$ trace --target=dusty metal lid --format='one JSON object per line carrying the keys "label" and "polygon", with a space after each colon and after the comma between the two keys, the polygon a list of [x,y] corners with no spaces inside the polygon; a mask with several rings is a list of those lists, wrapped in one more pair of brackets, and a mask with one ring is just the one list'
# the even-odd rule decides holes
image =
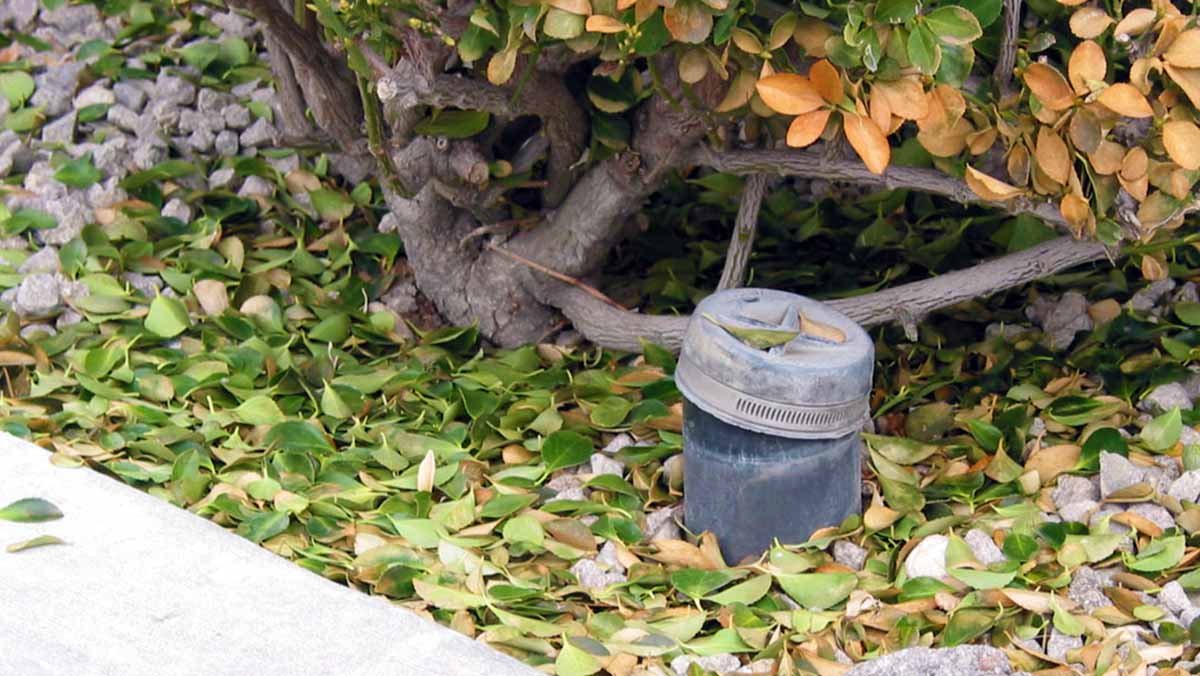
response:
{"label": "dusty metal lid", "polygon": [[[872,387],[873,344],[866,332],[849,318],[819,302],[796,294],[766,289],[737,289],[715,293],[699,303],[686,331],[675,376],[678,387],[691,402],[726,423],[757,432],[792,438],[835,438],[858,430],[868,414],[868,397]],[[770,347],[756,347],[736,335],[749,333],[750,342],[781,343]]]}

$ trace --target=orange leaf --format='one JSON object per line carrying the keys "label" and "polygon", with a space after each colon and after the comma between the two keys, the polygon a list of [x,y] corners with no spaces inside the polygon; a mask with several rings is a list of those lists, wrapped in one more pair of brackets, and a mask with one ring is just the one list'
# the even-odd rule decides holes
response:
{"label": "orange leaf", "polygon": [[825,45],[827,39],[834,34],[834,30],[829,24],[814,18],[805,16],[799,19],[793,32],[793,40],[802,47],[808,56],[820,58],[826,56],[827,52]]}
{"label": "orange leaf", "polygon": [[822,108],[795,117],[787,130],[786,142],[789,147],[804,148],[815,142],[824,131],[832,111],[826,108]]}
{"label": "orange leaf", "polygon": [[1069,193],[1063,197],[1060,203],[1060,211],[1065,219],[1072,227],[1077,232],[1081,230],[1083,226],[1087,224],[1091,213],[1088,202],[1078,195],[1074,193]]}
{"label": "orange leaf", "polygon": [[714,109],[718,113],[730,112],[748,103],[754,95],[756,78],[753,73],[743,70],[735,76],[722,100]]}
{"label": "orange leaf", "polygon": [[1040,63],[1032,63],[1025,71],[1023,75],[1024,81],[1031,91],[1045,107],[1053,111],[1059,111],[1067,109],[1073,104],[1074,94],[1070,85],[1064,77],[1054,68],[1048,65]]}
{"label": "orange leaf", "polygon": [[1072,32],[1078,37],[1084,39],[1091,39],[1102,35],[1114,21],[1104,10],[1096,7],[1088,7],[1077,10],[1071,17],[1069,23]]}
{"label": "orange leaf", "polygon": [[1005,201],[1020,196],[1024,190],[1008,184],[967,165],[965,176],[966,182],[971,189],[984,200],[991,201]]}
{"label": "orange leaf", "polygon": [[1192,29],[1183,32],[1173,41],[1164,55],[1164,59],[1169,63],[1175,66],[1185,68],[1200,68],[1200,29]]}
{"label": "orange leaf", "polygon": [[1129,148],[1122,161],[1120,172],[1122,178],[1129,181],[1135,181],[1148,175],[1149,161],[1146,151],[1139,147]]}
{"label": "orange leaf", "polygon": [[1068,71],[1070,82],[1076,94],[1085,96],[1090,90],[1088,81],[1104,82],[1107,68],[1107,61],[1102,49],[1095,41],[1088,40],[1079,44],[1073,51],[1069,60]]}
{"label": "orange leaf", "polygon": [[875,81],[872,85],[872,91],[879,91],[886,99],[892,114],[907,120],[920,120],[928,114],[929,103],[924,88],[916,77],[906,77],[893,81]]}
{"label": "orange leaf", "polygon": [[1190,121],[1182,120],[1167,122],[1163,127],[1163,143],[1169,157],[1177,164],[1185,169],[1192,170],[1200,169],[1200,127]]}
{"label": "orange leaf", "polygon": [[868,108],[870,117],[886,134],[890,133],[892,126],[893,116],[887,97],[877,88],[872,88],[868,98]]}
{"label": "orange leaf", "polygon": [[843,87],[840,75],[835,67],[828,60],[822,59],[812,65],[809,72],[810,81],[822,98],[831,104],[837,105],[844,99]]}
{"label": "orange leaf", "polygon": [[704,10],[699,2],[692,0],[677,0],[674,6],[665,8],[663,16],[665,25],[672,37],[681,42],[696,44],[704,42],[710,34],[713,23],[713,17]]}
{"label": "orange leaf", "polygon": [[887,167],[890,161],[890,146],[884,134],[870,118],[855,113],[843,112],[843,123],[845,134],[851,145],[867,167],[874,174],[881,175]]}
{"label": "orange leaf", "polygon": [[1139,35],[1153,26],[1156,20],[1156,14],[1154,10],[1147,8],[1139,8],[1133,10],[1124,16],[1114,29],[1114,36],[1132,36]]}
{"label": "orange leaf", "polygon": [[1185,92],[1192,103],[1193,107],[1200,108],[1200,68],[1182,68],[1176,67],[1168,63],[1165,65],[1165,69],[1175,83]]}
{"label": "orange leaf", "polygon": [[792,73],[779,73],[759,80],[756,85],[757,92],[767,106],[779,113],[790,115],[800,115],[815,110],[824,104],[824,100],[814,87],[808,78]]}
{"label": "orange leaf", "polygon": [[1097,100],[1106,107],[1123,116],[1135,118],[1153,117],[1153,110],[1143,94],[1136,87],[1127,83],[1117,83],[1107,88],[1098,96]]}
{"label": "orange leaf", "polygon": [[1065,143],[1059,135],[1048,127],[1041,126],[1038,133],[1035,154],[1039,166],[1046,175],[1060,185],[1065,185],[1070,180],[1071,159],[1069,151]]}
{"label": "orange leaf", "polygon": [[586,20],[585,27],[588,32],[603,33],[617,33],[625,31],[627,27],[624,23],[612,17],[604,15],[592,15]]}
{"label": "orange leaf", "polygon": [[1144,255],[1141,262],[1140,267],[1144,278],[1149,281],[1159,281],[1165,278],[1167,274],[1166,266],[1154,256]]}

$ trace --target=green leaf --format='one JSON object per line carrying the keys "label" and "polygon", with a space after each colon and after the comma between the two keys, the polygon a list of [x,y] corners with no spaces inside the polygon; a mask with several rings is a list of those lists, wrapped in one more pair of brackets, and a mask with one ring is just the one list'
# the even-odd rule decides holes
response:
{"label": "green leaf", "polygon": [[1003,7],[1003,0],[957,0],[955,4],[957,4],[969,10],[976,18],[982,28],[986,29],[992,24],[1001,16]]}
{"label": "green leaf", "polygon": [[1174,305],[1173,309],[1176,316],[1184,323],[1191,326],[1200,326],[1200,303],[1192,302],[1181,302]]}
{"label": "green leaf", "polygon": [[1135,558],[1127,553],[1124,556],[1126,567],[1132,570],[1142,572],[1157,572],[1169,569],[1179,564],[1182,559],[1186,545],[1185,535],[1175,535],[1153,539]]}
{"label": "green leaf", "polygon": [[355,205],[353,201],[342,192],[324,188],[309,191],[313,206],[322,219],[333,222],[339,222],[349,217],[353,212]]}
{"label": "green leaf", "polygon": [[350,317],[345,313],[336,313],[327,317],[314,326],[309,332],[309,339],[334,344],[340,344],[347,340],[350,334]]}
{"label": "green leaf", "polygon": [[6,236],[12,236],[19,235],[29,229],[42,230],[57,227],[57,221],[55,217],[39,210],[29,209],[22,209],[15,212],[5,221],[3,229]]}
{"label": "green leaf", "polygon": [[844,601],[857,586],[858,580],[856,575],[849,573],[802,573],[800,574],[780,574],[776,577],[784,591],[795,601],[809,610],[826,610]]}
{"label": "green leaf", "polygon": [[490,121],[490,114],[486,112],[459,110],[447,110],[436,114],[430,118],[421,122],[413,130],[419,134],[457,139],[473,137],[486,129]]}
{"label": "green leaf", "polygon": [[534,517],[522,515],[508,519],[503,526],[502,533],[505,541],[512,543],[523,543],[533,545],[538,547],[542,546],[545,538],[545,533],[540,523]]}
{"label": "green leaf", "polygon": [[100,180],[102,176],[92,163],[91,155],[90,153],[82,157],[64,163],[55,173],[55,179],[67,185],[79,189],[86,189]]}
{"label": "green leaf", "polygon": [[10,553],[14,553],[26,550],[49,545],[62,545],[67,544],[64,540],[52,535],[41,535],[28,540],[11,544],[6,547],[6,551]]}
{"label": "green leaf", "polygon": [[483,505],[480,510],[480,517],[487,519],[495,519],[505,517],[529,506],[536,502],[538,496],[534,494],[523,495],[507,494],[502,494],[493,498]]}
{"label": "green leaf", "polygon": [[968,9],[958,6],[950,5],[939,7],[925,16],[925,24],[933,34],[946,43],[958,46],[968,45],[983,34],[978,20]]}
{"label": "green leaf", "polygon": [[999,572],[966,568],[955,568],[948,571],[950,575],[972,588],[978,590],[999,589],[1008,585],[1016,576],[1017,570],[1006,572]]}
{"label": "green leaf", "polygon": [[941,645],[945,647],[954,647],[968,642],[980,636],[992,627],[999,615],[999,612],[975,608],[963,608],[955,611],[951,616],[941,636]]}
{"label": "green leaf", "polygon": [[268,395],[255,395],[245,401],[232,411],[236,420],[243,423],[254,425],[267,425],[283,423],[286,418],[278,406]]}
{"label": "green leaf", "polygon": [[290,523],[290,516],[286,513],[272,511],[270,512],[259,512],[254,514],[240,523],[236,531],[240,535],[256,543],[260,543],[285,531]]}
{"label": "green leaf", "polygon": [[[563,642],[563,646],[555,660],[555,673],[561,676],[588,676],[601,670],[602,664],[597,656],[593,654],[595,641],[584,637],[566,637]],[[602,656],[607,655],[607,651],[600,646],[600,650],[604,651]]]}
{"label": "green leaf", "polygon": [[322,392],[321,401],[321,409],[324,414],[336,419],[341,420],[347,419],[353,415],[353,411],[333,386],[327,382]]}
{"label": "green leaf", "polygon": [[42,125],[45,119],[41,107],[31,108],[26,107],[9,112],[4,122],[6,128],[18,133],[25,133],[34,131]]}
{"label": "green leaf", "polygon": [[329,453],[335,450],[326,438],[314,424],[304,421],[293,421],[276,423],[271,429],[266,436],[265,442],[268,447],[286,451],[322,454]]}
{"label": "green leaf", "polygon": [[627,399],[616,395],[603,398],[599,405],[593,408],[589,416],[592,423],[601,428],[614,428],[619,427],[635,404]]}
{"label": "green leaf", "polygon": [[941,61],[941,49],[934,34],[924,25],[917,25],[909,35],[906,46],[907,55],[911,63],[923,73],[931,76],[938,71]]}
{"label": "green leaf", "polygon": [[1007,558],[1014,561],[1024,562],[1029,560],[1041,549],[1035,537],[1022,533],[1013,533],[1008,535],[1005,539],[1002,551]]}
{"label": "green leaf", "polygon": [[670,577],[671,584],[680,592],[694,599],[699,599],[739,577],[737,573],[729,569],[711,570],[706,570],[691,568],[684,568],[672,573]]}
{"label": "green leaf", "polygon": [[1180,409],[1176,407],[1170,411],[1156,417],[1142,429],[1139,437],[1144,445],[1150,450],[1161,452],[1172,448],[1179,441],[1182,430],[1182,418]]}
{"label": "green leaf", "polygon": [[29,523],[50,521],[62,518],[63,514],[55,505],[41,498],[25,498],[14,502],[0,509],[0,520]]}
{"label": "green leaf", "polygon": [[763,350],[790,342],[800,334],[799,329],[780,329],[765,327],[757,327],[729,322],[724,322],[709,313],[703,313],[702,317],[708,321],[722,328],[752,348]]}
{"label": "green leaf", "polygon": [[559,469],[582,464],[591,458],[594,448],[591,440],[577,433],[568,431],[557,431],[547,437],[543,442],[541,452],[543,460],[546,466],[545,472],[548,474]]}
{"label": "green leaf", "polygon": [[584,32],[586,17],[552,7],[547,11],[543,25],[543,31],[549,37],[565,40],[569,40],[581,35]]}
{"label": "green leaf", "polygon": [[737,603],[749,605],[756,602],[769,592],[772,582],[771,575],[758,575],[750,579],[733,586],[725,590],[707,597],[708,600],[721,606],[725,606]]}
{"label": "green leaf", "polygon": [[920,3],[916,0],[881,0],[876,5],[874,18],[878,21],[893,23],[903,23],[915,17],[920,10]]}
{"label": "green leaf", "polygon": [[1070,614],[1059,605],[1052,595],[1049,600],[1053,611],[1053,626],[1060,632],[1069,636],[1081,636],[1085,633],[1086,629],[1085,625],[1077,618]]}
{"label": "green leaf", "polygon": [[913,465],[921,462],[938,450],[936,445],[923,443],[909,438],[864,434],[863,437],[872,449],[892,462],[902,465]]}
{"label": "green leaf", "polygon": [[181,300],[161,295],[157,295],[151,303],[149,311],[144,322],[145,329],[162,338],[172,338],[180,334],[187,329],[190,324],[190,320],[187,309]]}
{"label": "green leaf", "polygon": [[7,98],[11,109],[21,108],[35,90],[35,83],[33,79],[28,73],[21,71],[0,72],[0,94]]}

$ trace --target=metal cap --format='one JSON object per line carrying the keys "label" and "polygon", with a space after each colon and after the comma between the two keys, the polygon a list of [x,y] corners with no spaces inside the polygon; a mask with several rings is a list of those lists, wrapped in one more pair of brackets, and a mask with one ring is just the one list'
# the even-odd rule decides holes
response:
{"label": "metal cap", "polygon": [[[787,292],[765,289],[737,289],[715,293],[697,306],[686,332],[675,376],[678,387],[687,398],[703,410],[729,424],[757,432],[791,438],[836,438],[858,430],[868,414],[868,397],[872,387],[873,344],[864,330],[844,315],[815,300]],[[726,329],[802,330],[799,335],[784,344],[764,349],[754,348]]]}

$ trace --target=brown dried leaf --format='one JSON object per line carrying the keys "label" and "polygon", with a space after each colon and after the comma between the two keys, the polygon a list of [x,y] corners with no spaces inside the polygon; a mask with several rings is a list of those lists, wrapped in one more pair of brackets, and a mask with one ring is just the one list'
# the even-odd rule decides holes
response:
{"label": "brown dried leaf", "polygon": [[843,124],[845,135],[870,172],[878,175],[882,174],[890,162],[890,146],[886,137],[877,125],[868,117],[855,113],[843,112]]}
{"label": "brown dried leaf", "polygon": [[1052,180],[1061,185],[1066,185],[1069,180],[1072,162],[1070,153],[1065,143],[1059,135],[1048,127],[1043,126],[1039,128],[1035,150],[1035,157],[1041,170]]}
{"label": "brown dried leaf", "polygon": [[589,16],[585,24],[585,29],[589,32],[608,34],[620,33],[625,31],[627,27],[624,23],[617,19],[609,16],[596,14],[596,15]]}
{"label": "brown dried leaf", "polygon": [[1126,151],[1125,147],[1115,142],[1108,140],[1102,140],[1096,150],[1088,155],[1093,171],[1100,175],[1111,175],[1116,173],[1120,170]]}
{"label": "brown dried leaf", "polygon": [[967,165],[965,173],[965,181],[972,190],[983,199],[989,201],[1005,201],[1020,196],[1024,190],[1008,184]]}
{"label": "brown dried leaf", "polygon": [[1156,14],[1154,10],[1147,8],[1139,8],[1133,10],[1124,16],[1118,23],[1114,29],[1114,36],[1134,36],[1139,35],[1153,26],[1156,20]]}
{"label": "brown dried leaf", "polygon": [[807,77],[791,73],[780,73],[757,81],[756,91],[769,108],[779,113],[790,115],[800,115],[820,108],[825,101]]}
{"label": "brown dried leaf", "polygon": [[887,97],[877,88],[872,88],[868,97],[868,103],[869,115],[876,124],[888,134],[892,126],[893,115]]}
{"label": "brown dried leaf", "polygon": [[1130,181],[1134,181],[1146,176],[1149,168],[1149,161],[1147,153],[1140,147],[1135,147],[1128,150],[1123,159],[1120,171],[1121,178]]}
{"label": "brown dried leaf", "polygon": [[502,51],[495,53],[489,61],[487,69],[487,77],[490,83],[499,86],[507,83],[511,77],[515,67],[517,55],[516,49],[507,49]]}
{"label": "brown dried leaf", "polygon": [[1022,143],[1013,146],[1008,155],[1006,162],[1006,166],[1010,180],[1018,186],[1028,185],[1030,173],[1030,157],[1026,146]]}
{"label": "brown dried leaf", "polygon": [[646,556],[670,565],[711,570],[717,569],[711,560],[696,546],[680,540],[660,540],[652,543],[658,550]]}
{"label": "brown dried leaf", "polygon": [[699,2],[688,0],[677,0],[674,6],[665,8],[663,15],[664,23],[670,34],[678,41],[686,43],[697,44],[704,42],[710,33],[713,25],[713,17],[702,8]]}
{"label": "brown dried leaf", "polygon": [[1072,115],[1068,128],[1069,137],[1074,147],[1086,153],[1093,153],[1099,148],[1103,138],[1103,131],[1099,121],[1085,108],[1081,108]]}
{"label": "brown dried leaf", "polygon": [[724,113],[730,112],[747,104],[753,96],[757,79],[753,73],[744,70],[738,73],[734,78],[720,103],[714,108],[715,112]]}
{"label": "brown dried leaf", "polygon": [[1073,469],[1078,462],[1082,450],[1079,446],[1072,444],[1055,445],[1036,449],[1023,466],[1028,471],[1037,471],[1043,485],[1052,483],[1058,475]]}
{"label": "brown dried leaf", "polygon": [[1159,281],[1166,278],[1167,274],[1167,267],[1163,262],[1154,256],[1148,255],[1144,255],[1141,262],[1140,269],[1144,278],[1149,281]]}
{"label": "brown dried leaf", "polygon": [[1177,164],[1187,170],[1195,170],[1200,169],[1200,127],[1190,121],[1184,120],[1175,120],[1166,123],[1163,127],[1163,143],[1169,157]]}
{"label": "brown dried leaf", "polygon": [[582,16],[588,16],[592,14],[592,9],[589,0],[548,0],[549,5],[566,12]]}
{"label": "brown dried leaf", "polygon": [[786,142],[788,146],[798,148],[807,147],[816,141],[824,131],[832,111],[827,108],[822,108],[795,117],[787,130]]}
{"label": "brown dried leaf", "polygon": [[1179,34],[1167,50],[1163,56],[1165,61],[1174,66],[1184,68],[1200,68],[1200,28],[1193,28]]}
{"label": "brown dried leaf", "polygon": [[436,456],[431,448],[427,452],[419,467],[416,487],[418,491],[429,492],[433,491],[436,468]]}
{"label": "brown dried leaf", "polygon": [[1041,63],[1033,63],[1024,71],[1023,78],[1030,90],[1045,107],[1053,111],[1060,111],[1068,108],[1074,103],[1074,92],[1067,80],[1054,67]]}
{"label": "brown dried leaf", "polygon": [[807,55],[817,58],[822,58],[827,55],[826,42],[836,31],[828,24],[815,18],[805,16],[800,18],[793,32],[793,38],[796,43],[803,48]]}
{"label": "brown dried leaf", "polygon": [[1135,118],[1153,117],[1153,110],[1146,98],[1136,87],[1128,83],[1117,83],[1110,86],[1100,93],[1097,100],[1107,108],[1123,116]]}
{"label": "brown dried leaf", "polygon": [[834,66],[826,59],[821,59],[812,65],[809,72],[809,78],[813,86],[825,101],[834,105],[840,104],[844,97],[843,86],[840,74]]}
{"label": "brown dried leaf", "polygon": [[1107,62],[1102,48],[1095,41],[1088,40],[1079,44],[1071,54],[1068,67],[1068,74],[1070,82],[1076,93],[1081,96],[1088,94],[1092,90],[1088,85],[1088,81],[1104,82],[1107,68]]}
{"label": "brown dried leaf", "polygon": [[1185,93],[1192,103],[1193,107],[1200,108],[1200,68],[1181,68],[1169,64],[1165,64],[1165,69],[1172,79]]}
{"label": "brown dried leaf", "polygon": [[695,48],[686,51],[680,59],[678,65],[678,70],[681,80],[689,84],[694,84],[704,78],[709,70],[709,59],[703,48]]}
{"label": "brown dried leaf", "polygon": [[1088,40],[1098,37],[1103,34],[1114,21],[1104,10],[1097,7],[1086,7],[1078,10],[1071,16],[1069,23],[1071,30],[1077,37]]}
{"label": "brown dried leaf", "polygon": [[932,155],[936,157],[952,157],[961,153],[967,144],[967,137],[975,130],[966,119],[960,117],[952,128],[948,129],[943,128],[923,129],[917,135],[918,142]]}
{"label": "brown dried leaf", "polygon": [[905,77],[898,80],[888,81],[875,81],[872,85],[872,92],[879,91],[887,101],[891,113],[906,120],[921,120],[929,114],[929,103],[925,91],[918,78],[914,77]]}

